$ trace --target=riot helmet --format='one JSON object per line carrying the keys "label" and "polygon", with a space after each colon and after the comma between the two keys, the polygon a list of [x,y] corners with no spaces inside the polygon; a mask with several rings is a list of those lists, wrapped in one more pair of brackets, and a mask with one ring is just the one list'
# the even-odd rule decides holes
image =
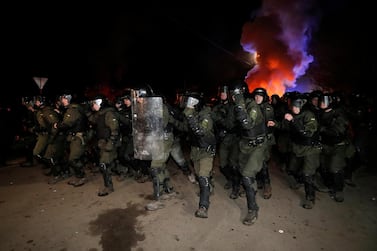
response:
{"label": "riot helmet", "polygon": [[184,99],[185,103],[185,107],[192,108],[196,108],[194,109],[199,110],[203,107],[204,103],[204,94],[201,92],[192,91],[188,91],[184,94],[185,98]]}
{"label": "riot helmet", "polygon": [[303,101],[304,101],[303,96],[300,92],[296,91],[290,91],[292,92],[288,92],[284,93],[282,98],[283,102],[284,102],[289,106],[287,107],[291,107],[292,106],[292,102],[295,100],[300,99]]}
{"label": "riot helmet", "polygon": [[130,90],[132,99],[136,98],[140,98],[152,96],[153,95],[153,91],[151,87],[148,85],[142,85],[144,86],[134,88]]}
{"label": "riot helmet", "polygon": [[122,96],[118,96],[116,97],[115,98],[114,103],[117,107],[117,105],[121,105],[123,103],[123,99]]}
{"label": "riot helmet", "polygon": [[243,80],[238,80],[234,82],[233,83],[230,87],[230,95],[234,96],[235,95],[241,94],[245,97],[249,96],[249,89],[247,83]]}
{"label": "riot helmet", "polygon": [[126,88],[120,98],[123,99],[121,100],[127,99],[131,100],[131,89],[127,88],[127,90]]}
{"label": "riot helmet", "polygon": [[318,98],[322,96],[323,94],[324,93],[320,90],[313,90],[313,91],[309,93],[309,98],[311,99],[316,97]]}
{"label": "riot helmet", "polygon": [[254,89],[251,95],[254,99],[256,95],[262,96],[263,98],[263,99],[262,103],[267,102],[269,101],[269,97],[265,88],[259,87]]}
{"label": "riot helmet", "polygon": [[97,111],[104,107],[108,104],[107,98],[103,95],[99,95],[95,96],[90,102],[90,106],[91,104],[92,109]]}
{"label": "riot helmet", "polygon": [[62,99],[66,99],[68,102],[69,103],[71,102],[72,98],[72,94],[68,92],[64,92],[64,93],[60,95],[60,99],[62,102]]}
{"label": "riot helmet", "polygon": [[276,104],[280,103],[281,101],[281,99],[279,95],[277,94],[273,94],[271,97],[271,104],[275,105]]}
{"label": "riot helmet", "polygon": [[302,109],[303,105],[304,107],[305,102],[304,100],[300,98],[297,98],[291,101],[291,105],[292,107],[296,107],[300,109]]}
{"label": "riot helmet", "polygon": [[332,97],[329,93],[325,93],[321,95],[319,99],[319,107],[322,109],[327,109],[332,107],[332,101],[333,101]]}
{"label": "riot helmet", "polygon": [[34,96],[33,99],[35,105],[37,106],[41,106],[45,105],[45,100],[47,99],[43,96]]}
{"label": "riot helmet", "polygon": [[310,102],[311,105],[318,108],[319,106],[319,100],[320,98],[323,94],[323,92],[319,90],[315,90],[310,93],[309,92],[308,98]]}
{"label": "riot helmet", "polygon": [[22,97],[21,99],[22,105],[23,105],[27,107],[32,106],[32,107],[34,106],[34,102],[33,98],[29,97]]}

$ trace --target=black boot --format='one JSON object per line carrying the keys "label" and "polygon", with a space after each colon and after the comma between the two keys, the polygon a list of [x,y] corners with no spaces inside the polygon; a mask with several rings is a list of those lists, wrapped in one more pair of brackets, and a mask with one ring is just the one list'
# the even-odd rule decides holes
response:
{"label": "black boot", "polygon": [[220,171],[224,176],[226,180],[226,181],[224,185],[224,189],[228,190],[229,189],[232,187],[232,167],[228,165],[227,165],[223,167],[221,166],[219,167]]}
{"label": "black boot", "polygon": [[272,195],[272,191],[270,177],[268,166],[268,164],[265,160],[263,163],[263,166],[260,172],[261,174],[263,190],[263,198],[266,199],[270,199]]}
{"label": "black boot", "polygon": [[256,198],[255,196],[256,192],[253,187],[253,182],[254,184],[255,180],[253,177],[242,177],[242,182],[244,189],[246,193],[247,202],[248,212],[246,216],[243,221],[243,224],[247,225],[251,225],[254,224],[257,219],[258,215],[258,212],[259,208],[256,202]]}
{"label": "black boot", "polygon": [[200,194],[199,207],[197,211],[195,212],[195,216],[201,218],[208,218],[209,198],[210,194],[210,190],[209,177],[201,176],[200,175],[199,180]]}
{"label": "black boot", "polygon": [[150,180],[150,175],[149,170],[151,162],[152,161],[146,160],[138,160],[138,163],[140,172],[140,176],[136,179],[138,183],[144,183]]}
{"label": "black boot", "polygon": [[184,164],[179,166],[179,168],[183,171],[181,172],[185,175],[190,175],[191,173],[190,167],[189,166],[187,162],[184,162]]}
{"label": "black boot", "polygon": [[287,178],[288,184],[290,188],[296,190],[300,188],[300,185],[297,179],[297,175],[296,175],[291,171],[287,170]]}
{"label": "black boot", "polygon": [[116,168],[118,176],[117,175],[117,180],[120,181],[124,181],[126,179],[129,167],[128,166],[125,158],[123,157],[118,159],[116,163]]}
{"label": "black boot", "polygon": [[234,170],[232,178],[232,191],[229,197],[232,199],[237,199],[239,196],[240,190],[241,176],[238,170],[234,169]]}
{"label": "black boot", "polygon": [[344,196],[343,192],[344,186],[344,173],[341,171],[339,171],[333,174],[334,184],[334,200],[337,202],[343,202],[344,200]]}
{"label": "black boot", "polygon": [[304,178],[305,199],[305,200],[302,206],[306,209],[312,209],[315,203],[315,193],[314,178],[311,174],[310,176],[305,175]]}
{"label": "black boot", "polygon": [[173,186],[171,186],[170,182],[170,178],[165,178],[163,182],[163,191],[168,194],[173,193],[173,189],[174,190]]}
{"label": "black boot", "polygon": [[184,175],[186,175],[189,181],[194,184],[195,182],[196,184],[196,178],[192,171],[191,170],[189,164],[186,162],[184,162],[184,164],[180,166],[180,168],[182,171]]}
{"label": "black boot", "polygon": [[55,184],[59,182],[60,181],[61,181],[68,177],[66,176],[64,176],[61,169],[60,165],[56,164],[53,158],[51,158],[50,161],[50,166],[51,172],[53,177],[49,180],[48,179],[48,184]]}
{"label": "black boot", "polygon": [[[85,177],[84,166],[81,160],[73,160],[75,161],[71,161],[69,164],[72,168],[74,170],[75,178],[72,180],[67,183],[73,186],[78,187],[84,185],[87,181],[87,179]],[[100,167],[101,169],[101,166]]]}
{"label": "black boot", "polygon": [[159,175],[160,169],[156,168],[151,168],[151,171],[150,171],[152,179],[153,189],[153,196],[155,200],[159,200],[160,199],[162,187],[160,186],[163,184],[160,184]]}
{"label": "black boot", "polygon": [[347,185],[351,187],[356,187],[356,185],[353,180],[353,173],[356,169],[358,166],[358,165],[355,160],[357,159],[354,157],[350,157],[352,158],[347,159],[346,163],[346,167],[344,169],[344,181],[345,185]]}
{"label": "black boot", "polygon": [[98,196],[106,196],[113,192],[114,191],[111,173],[111,169],[104,163],[100,163],[100,170],[103,176],[104,186],[105,187],[98,192]]}
{"label": "black boot", "polygon": [[149,203],[145,206],[146,210],[150,211],[154,211],[159,209],[164,208],[164,204],[160,201],[160,199],[162,196],[162,191],[163,185],[160,181],[161,169],[157,168],[151,168],[150,170],[150,174],[152,178],[153,189],[153,193],[154,201],[150,203]]}

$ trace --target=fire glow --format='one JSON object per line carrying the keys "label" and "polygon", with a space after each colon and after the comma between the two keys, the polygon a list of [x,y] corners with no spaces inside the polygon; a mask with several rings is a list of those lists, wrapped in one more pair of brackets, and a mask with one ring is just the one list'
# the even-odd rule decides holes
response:
{"label": "fire glow", "polygon": [[265,0],[259,15],[251,22],[244,23],[241,39],[241,44],[244,50],[251,54],[255,65],[247,74],[245,78],[250,90],[260,87],[267,89],[269,95],[276,94],[281,96],[289,89],[293,89],[298,85],[297,80],[302,76],[304,76],[310,64],[314,60],[313,56],[308,54],[307,49],[311,34],[316,20],[315,15],[309,15],[306,13],[316,13],[308,10],[313,10],[314,6],[309,1],[291,0]]}

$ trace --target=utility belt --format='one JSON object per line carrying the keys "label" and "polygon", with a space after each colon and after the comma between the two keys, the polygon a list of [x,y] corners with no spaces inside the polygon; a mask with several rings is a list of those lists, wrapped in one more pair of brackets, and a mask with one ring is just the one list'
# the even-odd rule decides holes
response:
{"label": "utility belt", "polygon": [[248,146],[252,146],[255,147],[263,143],[264,143],[264,142],[266,138],[265,136],[261,136],[253,139],[248,139]]}

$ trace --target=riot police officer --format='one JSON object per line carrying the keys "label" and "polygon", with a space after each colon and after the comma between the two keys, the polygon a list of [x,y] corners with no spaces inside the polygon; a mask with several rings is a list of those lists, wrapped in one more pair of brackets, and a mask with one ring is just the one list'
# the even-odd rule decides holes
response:
{"label": "riot police officer", "polygon": [[298,97],[291,101],[291,112],[285,114],[282,123],[282,127],[287,128],[289,131],[290,137],[292,141],[292,150],[287,171],[287,172],[292,188],[298,188],[298,186],[294,185],[297,181],[297,175],[302,175],[303,177],[305,192],[305,199],[302,205],[304,209],[312,209],[315,202],[315,193],[314,176],[320,165],[320,154],[321,150],[318,132],[318,122],[314,113],[308,109],[303,109],[304,104],[304,100]]}
{"label": "riot police officer", "polygon": [[229,90],[229,85],[226,84],[219,87],[218,95],[219,99],[218,103],[212,108],[212,115],[214,122],[219,155],[219,167],[220,171],[224,176],[226,180],[224,187],[226,189],[233,188],[229,198],[235,199],[238,198],[240,187],[240,177],[238,163],[238,153],[239,151],[238,146],[239,138],[237,134],[236,121],[234,115],[234,102],[231,100]]}
{"label": "riot police officer", "polygon": [[235,116],[240,128],[239,133],[240,135],[239,150],[240,148],[239,159],[240,172],[242,176],[242,182],[246,195],[247,205],[248,211],[246,216],[243,220],[243,224],[248,225],[254,224],[258,216],[259,207],[256,201],[256,174],[263,168],[263,163],[266,159],[265,155],[267,147],[265,118],[260,107],[250,95],[247,84],[243,80],[232,83],[231,94],[235,104]]}
{"label": "riot police officer", "polygon": [[346,166],[346,162],[347,156],[346,156],[348,144],[348,135],[349,121],[345,114],[341,109],[333,108],[332,103],[332,98],[330,94],[324,93],[319,99],[319,106],[322,112],[320,113],[319,120],[319,128],[322,146],[321,159],[321,167],[327,171],[326,174],[330,176],[328,185],[331,190],[331,194],[336,202],[344,202],[344,197],[343,191],[344,187],[344,170]]}
{"label": "riot police officer", "polygon": [[98,196],[106,196],[114,191],[112,179],[112,166],[115,166],[115,161],[118,155],[117,150],[120,144],[120,140],[119,121],[116,110],[113,106],[110,106],[105,96],[101,95],[97,95],[91,102],[91,107],[94,112],[93,116],[89,117],[89,120],[95,128],[95,133],[97,141],[97,145],[99,149],[99,167],[102,174],[104,183],[104,187],[98,192]]}
{"label": "riot police officer", "polygon": [[59,96],[61,103],[65,110],[64,112],[62,121],[54,124],[54,128],[57,129],[57,133],[62,132],[67,136],[66,140],[69,146],[69,150],[68,163],[69,168],[73,170],[75,176],[73,180],[68,181],[68,184],[77,187],[84,185],[87,181],[85,172],[84,167],[83,157],[86,151],[87,135],[88,125],[87,118],[84,107],[82,105],[75,102],[71,93],[68,91]]}
{"label": "riot police officer", "polygon": [[170,156],[174,139],[172,119],[174,119],[170,114],[162,96],[154,94],[152,89],[149,86],[132,89],[133,111],[133,133],[136,158],[142,159],[147,159],[151,160],[149,169],[152,179],[153,193],[154,201],[146,205],[146,209],[152,211],[165,207],[161,200],[166,200],[175,196],[175,192],[173,191],[173,187],[170,182],[170,175],[166,164]]}
{"label": "riot police officer", "polygon": [[187,120],[188,126],[188,134],[190,146],[191,146],[190,157],[193,163],[195,171],[198,177],[200,193],[199,206],[195,213],[195,216],[201,218],[207,218],[210,201],[209,201],[211,189],[211,178],[213,170],[213,163],[216,150],[216,141],[213,122],[211,114],[211,107],[204,104],[204,94],[201,92],[196,92],[190,91],[185,94],[186,96],[185,100],[186,106],[183,112]]}
{"label": "riot police officer", "polygon": [[265,159],[263,162],[263,166],[260,172],[256,176],[258,188],[263,189],[263,198],[267,199],[271,198],[272,194],[272,190],[268,163],[270,159],[272,147],[276,144],[274,130],[276,123],[273,106],[269,102],[269,97],[265,88],[259,87],[254,89],[251,95],[255,100],[260,107],[265,121],[265,130],[266,138],[268,145],[267,149],[266,147]]}

